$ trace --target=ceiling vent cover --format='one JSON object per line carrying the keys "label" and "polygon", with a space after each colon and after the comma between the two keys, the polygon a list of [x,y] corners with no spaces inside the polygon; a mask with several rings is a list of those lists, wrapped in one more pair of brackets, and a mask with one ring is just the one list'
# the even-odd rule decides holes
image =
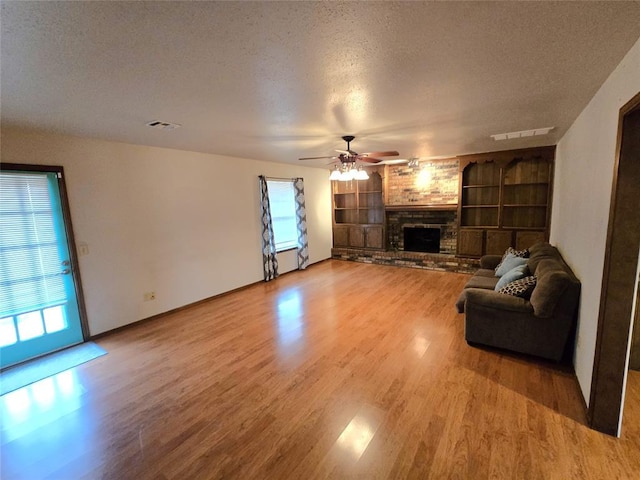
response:
{"label": "ceiling vent cover", "polygon": [[157,120],[153,120],[145,124],[149,127],[162,130],[172,130],[181,127],[181,125]]}

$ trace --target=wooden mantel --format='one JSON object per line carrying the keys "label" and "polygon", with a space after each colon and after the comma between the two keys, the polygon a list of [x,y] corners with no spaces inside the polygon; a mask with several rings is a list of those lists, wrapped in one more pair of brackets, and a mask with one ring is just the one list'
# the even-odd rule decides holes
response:
{"label": "wooden mantel", "polygon": [[417,205],[413,204],[409,205],[385,205],[385,211],[423,211],[427,210],[440,211],[455,211],[458,207],[458,203],[454,204],[435,204]]}

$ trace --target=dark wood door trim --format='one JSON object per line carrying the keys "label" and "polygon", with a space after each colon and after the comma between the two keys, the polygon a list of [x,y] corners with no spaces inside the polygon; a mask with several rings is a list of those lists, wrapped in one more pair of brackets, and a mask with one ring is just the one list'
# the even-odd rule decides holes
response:
{"label": "dark wood door trim", "polygon": [[[630,356],[629,368],[635,370],[640,370],[640,288],[637,289],[635,300],[635,306],[634,327],[632,332],[632,336]],[[640,282],[640,278],[636,281]]]}
{"label": "dark wood door trim", "polygon": [[[603,272],[595,352],[588,415],[589,423],[592,428],[613,435],[618,435],[623,397],[623,390],[626,373],[626,361],[628,354],[628,344],[631,315],[616,315],[613,309],[622,303],[614,297],[620,293],[611,288],[617,274],[620,247],[616,247],[621,223],[624,218],[628,218],[628,206],[623,205],[619,198],[622,193],[622,180],[621,163],[628,165],[633,159],[623,157],[623,135],[625,118],[633,112],[640,111],[640,91],[620,109],[616,147],[613,182]],[[633,302],[633,295],[629,295],[629,303]],[[635,267],[632,279],[635,285]],[[637,260],[638,251],[632,253]]]}

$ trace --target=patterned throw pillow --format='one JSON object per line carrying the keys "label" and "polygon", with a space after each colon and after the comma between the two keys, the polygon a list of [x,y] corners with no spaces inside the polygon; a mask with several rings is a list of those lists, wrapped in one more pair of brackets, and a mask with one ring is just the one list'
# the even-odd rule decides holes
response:
{"label": "patterned throw pillow", "polygon": [[524,258],[529,258],[529,251],[528,249],[520,250],[516,250],[512,247],[508,247],[504,254],[503,255],[501,260],[499,264],[496,266],[495,271],[497,272],[500,267],[507,257],[510,255],[517,257]]}
{"label": "patterned throw pillow", "polygon": [[506,285],[499,290],[499,294],[500,293],[511,295],[527,299],[529,299],[536,285],[537,279],[535,275],[529,276],[522,279],[516,280]]}

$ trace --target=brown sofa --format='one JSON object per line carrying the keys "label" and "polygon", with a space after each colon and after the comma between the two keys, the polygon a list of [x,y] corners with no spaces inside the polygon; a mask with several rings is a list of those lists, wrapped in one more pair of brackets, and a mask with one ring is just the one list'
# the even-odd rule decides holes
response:
{"label": "brown sofa", "polygon": [[547,243],[538,243],[530,248],[527,263],[530,274],[536,276],[537,282],[529,300],[494,291],[498,279],[495,275],[495,268],[501,260],[501,256],[489,255],[482,257],[480,261],[481,267],[464,287],[456,304],[459,313],[465,313],[465,339],[470,344],[486,345],[560,361],[574,331],[580,292],[580,283],[555,247]]}

